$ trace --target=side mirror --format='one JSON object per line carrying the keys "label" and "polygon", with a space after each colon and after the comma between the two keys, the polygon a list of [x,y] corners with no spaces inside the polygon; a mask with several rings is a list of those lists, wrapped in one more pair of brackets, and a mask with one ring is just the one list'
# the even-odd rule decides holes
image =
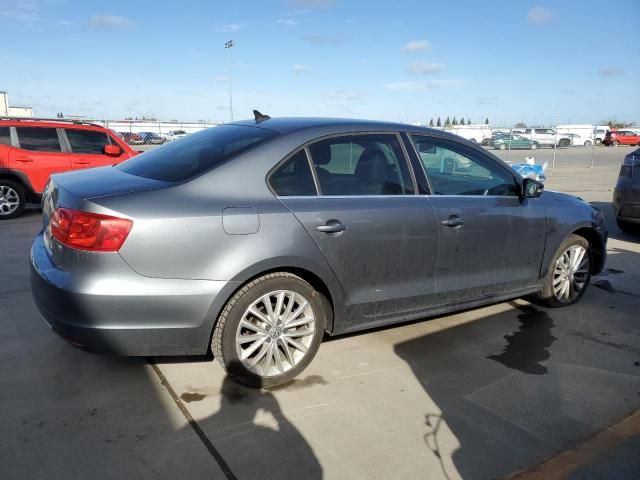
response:
{"label": "side mirror", "polygon": [[522,182],[522,198],[538,198],[541,194],[544,188],[544,184],[540,182],[531,178],[525,178]]}
{"label": "side mirror", "polygon": [[117,145],[111,144],[106,144],[103,150],[106,155],[115,157],[119,156],[122,152],[121,148]]}

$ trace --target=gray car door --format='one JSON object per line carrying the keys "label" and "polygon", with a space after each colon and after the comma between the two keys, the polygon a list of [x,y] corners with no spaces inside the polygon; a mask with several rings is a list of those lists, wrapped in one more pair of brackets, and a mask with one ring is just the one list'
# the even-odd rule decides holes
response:
{"label": "gray car door", "polygon": [[510,169],[477,149],[450,140],[418,135],[411,135],[430,184],[432,193],[430,199],[435,210],[440,233],[440,245],[436,276],[438,291],[437,304],[452,303],[518,290],[537,284],[545,245],[546,233],[546,213],[538,199],[520,199],[518,186]]}
{"label": "gray car door", "polygon": [[312,161],[314,178],[320,194],[315,196],[278,195],[281,201],[294,213],[325,256],[343,287],[351,303],[361,315],[378,318],[385,315],[422,309],[432,304],[435,298],[435,272],[438,244],[438,233],[434,210],[427,198],[415,195],[413,181],[399,137],[395,134],[359,134],[334,137],[310,144],[306,151]]}

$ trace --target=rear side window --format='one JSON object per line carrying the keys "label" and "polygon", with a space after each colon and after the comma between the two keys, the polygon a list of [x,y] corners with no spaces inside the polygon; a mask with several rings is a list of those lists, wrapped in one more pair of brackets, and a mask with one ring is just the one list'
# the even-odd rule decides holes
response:
{"label": "rear side window", "polygon": [[197,133],[186,136],[179,142],[171,142],[139,155],[114,167],[134,175],[163,181],[176,182],[187,180],[216,167],[227,160],[251,149],[278,135],[278,133],[267,129],[237,125],[223,125],[216,127],[212,127]]}
{"label": "rear side window", "polygon": [[395,134],[373,134],[371,135],[353,135],[337,137],[317,142],[309,147],[319,183],[322,195],[398,195],[413,194],[413,186],[403,152]]}
{"label": "rear side window", "polygon": [[60,142],[55,128],[23,127],[17,127],[18,140],[20,145],[20,148],[33,151],[50,152],[61,152]]}
{"label": "rear side window", "polygon": [[74,129],[66,129],[66,133],[73,153],[82,154],[103,154],[104,146],[110,142],[108,136],[102,132]]}
{"label": "rear side window", "polygon": [[0,144],[12,145],[11,144],[10,131],[10,127],[0,127]]}
{"label": "rear side window", "polygon": [[317,192],[315,186],[312,173],[310,167],[305,151],[301,150],[284,163],[273,172],[269,178],[269,182],[274,192],[279,196],[315,196]]}

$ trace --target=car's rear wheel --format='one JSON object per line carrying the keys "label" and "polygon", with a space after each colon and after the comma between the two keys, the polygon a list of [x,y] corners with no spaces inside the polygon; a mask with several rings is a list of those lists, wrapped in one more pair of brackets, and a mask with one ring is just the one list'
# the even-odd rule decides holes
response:
{"label": "car's rear wheel", "polygon": [[584,142],[584,146],[587,147],[592,146],[592,142],[589,140],[588,140]]}
{"label": "car's rear wheel", "polygon": [[16,182],[10,180],[0,179],[0,220],[5,220],[17,217],[22,213],[26,205],[26,196],[25,191],[22,185]]}
{"label": "car's rear wheel", "polygon": [[537,144],[534,143],[530,145],[530,149],[533,150],[537,149]]}
{"label": "car's rear wheel", "polygon": [[506,149],[506,145],[504,144],[500,144],[498,147],[499,150],[504,150]]}
{"label": "car's rear wheel", "polygon": [[246,284],[228,302],[218,320],[212,338],[212,350],[215,357],[227,372],[239,382],[254,387],[273,387],[290,381],[305,369],[314,357],[321,342],[330,308],[325,297],[301,278],[289,273],[277,272],[262,276]]}
{"label": "car's rear wheel", "polygon": [[614,141],[610,144],[615,147],[616,147],[620,144],[619,143],[616,139],[616,141]]}
{"label": "car's rear wheel", "polygon": [[561,307],[570,305],[578,301],[585,292],[591,277],[591,254],[588,241],[580,236],[573,234],[567,237],[559,248],[552,262],[548,274],[544,280],[542,289],[537,295],[533,296],[532,300],[550,307]]}
{"label": "car's rear wheel", "polygon": [[566,147],[570,145],[570,141],[565,139],[561,139],[563,140],[560,140],[559,145],[561,147]]}

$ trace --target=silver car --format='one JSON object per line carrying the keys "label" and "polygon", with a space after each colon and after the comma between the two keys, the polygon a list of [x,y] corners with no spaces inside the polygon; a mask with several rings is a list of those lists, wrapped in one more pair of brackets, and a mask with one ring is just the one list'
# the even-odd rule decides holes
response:
{"label": "silver car", "polygon": [[135,157],[116,166],[54,175],[43,196],[43,230],[35,239],[31,250],[32,290],[39,311],[55,332],[74,344],[89,349],[127,355],[183,355],[213,353],[228,373],[244,384],[267,387],[285,383],[300,373],[312,360],[325,334],[333,335],[422,318],[523,296],[550,306],[566,306],[579,300],[593,275],[604,267],[607,235],[602,214],[588,203],[568,195],[546,191],[538,181],[522,178],[485,149],[446,132],[399,124],[338,119],[273,119],[257,114],[256,119],[228,124],[196,133]]}

